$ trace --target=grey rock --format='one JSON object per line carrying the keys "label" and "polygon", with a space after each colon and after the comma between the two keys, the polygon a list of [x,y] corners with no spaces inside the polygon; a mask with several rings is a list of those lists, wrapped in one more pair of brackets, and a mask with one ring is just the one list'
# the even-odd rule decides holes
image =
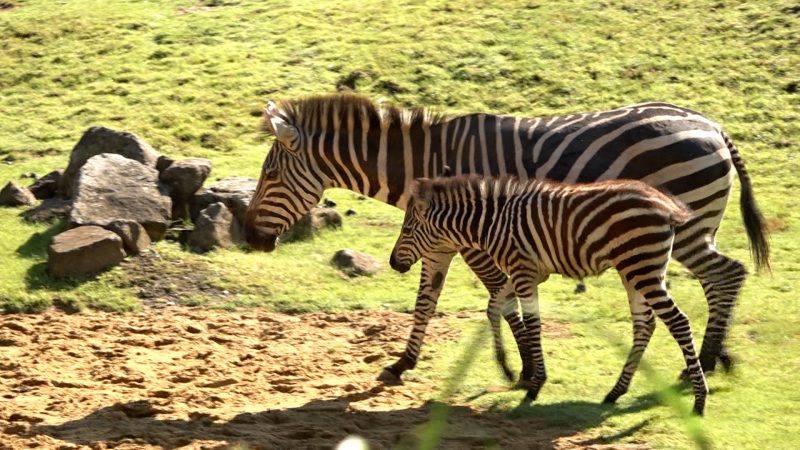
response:
{"label": "grey rock", "polygon": [[156,169],[160,173],[161,173],[169,167],[175,162],[173,159],[163,155],[162,155],[157,158],[156,165]]}
{"label": "grey rock", "polygon": [[133,221],[114,221],[105,226],[107,229],[117,234],[122,239],[124,247],[127,253],[133,255],[138,254],[151,246],[151,239],[142,225]]}
{"label": "grey rock", "polygon": [[192,250],[202,252],[210,251],[215,248],[229,248],[239,242],[243,242],[243,236],[241,227],[227,206],[221,202],[217,202],[202,210],[195,221],[195,228],[189,235],[187,243]]}
{"label": "grey rock", "polygon": [[49,198],[44,200],[41,204],[36,207],[23,212],[21,215],[23,219],[29,222],[46,222],[54,219],[68,216],[72,208],[72,204],[69,200],[58,198]]}
{"label": "grey rock", "polygon": [[286,243],[290,242],[307,240],[311,238],[322,229],[342,229],[343,218],[339,212],[331,208],[317,207],[302,217],[288,230],[280,236],[280,242]]}
{"label": "grey rock", "polygon": [[336,252],[330,262],[337,268],[349,276],[353,277],[367,275],[372,275],[376,273],[380,270],[380,266],[372,256],[364,253],[349,249],[343,249]]}
{"label": "grey rock", "polygon": [[164,187],[158,183],[158,172],[135,161],[116,154],[103,154],[92,157],[82,168],[75,187],[75,198],[70,216],[70,226],[89,225],[107,226],[116,221],[131,221],[139,223],[144,227],[151,240],[156,241],[164,236],[170,221],[171,201]]}
{"label": "grey rock", "polygon": [[247,208],[251,199],[255,192],[257,186],[258,180],[252,178],[242,177],[228,177],[218,181],[213,185],[196,193],[192,198],[190,202],[190,216],[193,221],[196,221],[198,216],[201,211],[213,203],[222,202],[229,208],[240,225],[244,225]]}
{"label": "grey rock", "polygon": [[112,232],[96,226],[85,226],[72,229],[55,236],[48,249],[49,258],[48,263],[48,269],[51,275],[58,278],[69,277],[79,277],[95,274],[122,261],[125,255],[122,249],[122,240],[119,236]]}
{"label": "grey rock", "polygon": [[60,169],[51,172],[35,181],[29,188],[37,199],[48,199],[57,196],[60,183],[64,171]]}
{"label": "grey rock", "polygon": [[212,164],[210,160],[201,158],[193,158],[173,162],[160,173],[159,180],[170,189],[170,194],[173,201],[173,206],[172,219],[189,219],[189,201],[194,193],[199,190],[211,172],[212,168]]}
{"label": "grey rock", "polygon": [[30,205],[36,203],[36,198],[28,189],[19,186],[12,182],[9,182],[0,192],[0,205],[5,206],[15,206]]}
{"label": "grey rock", "polygon": [[88,128],[71,152],[69,163],[63,175],[59,191],[62,196],[72,198],[75,193],[74,189],[81,169],[88,160],[97,155],[106,153],[117,154],[140,163],[154,169],[159,155],[150,145],[134,134],[127,132],[118,131],[99,126]]}

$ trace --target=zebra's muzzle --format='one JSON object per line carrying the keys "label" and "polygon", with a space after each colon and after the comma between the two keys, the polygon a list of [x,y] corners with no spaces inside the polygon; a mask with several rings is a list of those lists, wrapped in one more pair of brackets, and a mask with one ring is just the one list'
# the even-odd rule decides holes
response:
{"label": "zebra's muzzle", "polygon": [[249,245],[252,249],[267,252],[271,252],[275,250],[278,240],[278,236],[274,234],[261,231],[255,228],[245,226],[245,238]]}
{"label": "zebra's muzzle", "polygon": [[392,269],[400,273],[407,273],[410,269],[410,265],[406,263],[399,262],[396,257],[396,256],[393,252],[390,257],[390,265]]}

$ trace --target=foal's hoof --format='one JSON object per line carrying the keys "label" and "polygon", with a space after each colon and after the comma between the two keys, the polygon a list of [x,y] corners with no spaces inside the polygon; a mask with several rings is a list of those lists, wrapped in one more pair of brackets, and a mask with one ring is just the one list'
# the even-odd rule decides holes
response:
{"label": "foal's hoof", "polygon": [[394,386],[399,385],[403,385],[403,380],[397,375],[387,368],[384,368],[380,375],[376,379],[386,385]]}
{"label": "foal's hoof", "polygon": [[604,404],[614,404],[618,398],[619,397],[618,395],[614,395],[610,393],[605,396],[605,397],[602,402]]}
{"label": "foal's hoof", "polygon": [[726,353],[719,355],[719,360],[722,365],[724,371],[728,373],[733,371],[736,359],[730,355]]}
{"label": "foal's hoof", "polygon": [[515,379],[514,374],[508,366],[504,365],[501,366],[504,375],[506,379],[510,382],[513,382]]}

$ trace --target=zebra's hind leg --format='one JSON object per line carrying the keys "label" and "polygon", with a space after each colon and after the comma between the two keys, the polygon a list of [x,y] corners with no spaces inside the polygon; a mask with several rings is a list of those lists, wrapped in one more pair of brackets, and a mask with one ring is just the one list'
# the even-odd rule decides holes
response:
{"label": "zebra's hind leg", "polygon": [[[722,254],[710,243],[705,241],[692,245],[680,243],[680,247],[673,251],[674,257],[686,266],[700,281],[705,293],[709,307],[709,313],[707,325],[699,357],[701,366],[706,374],[715,371],[717,360],[721,362],[726,371],[732,370],[733,359],[725,345],[725,341],[731,325],[735,303],[746,277],[746,271],[743,264]],[[683,371],[682,378],[686,377],[689,372]]]}
{"label": "zebra's hind leg", "polygon": [[490,294],[489,304],[487,312],[492,326],[496,359],[507,379],[513,381],[513,374],[508,366],[500,332],[500,325],[498,319],[500,312],[509,325],[514,336],[523,364],[521,379],[529,379],[533,373],[532,367],[527,363],[531,360],[529,347],[525,343],[525,327],[519,314],[514,289],[508,278],[497,266],[489,254],[480,250],[470,249],[463,249],[461,253],[463,260],[478,277]]}
{"label": "zebra's hind leg", "polygon": [[[491,295],[487,311],[487,315],[491,324],[496,360],[507,380],[514,381],[514,375],[508,364],[501,334],[501,315],[507,320],[510,325],[516,341],[521,342],[524,326],[517,310],[518,306],[513,290],[504,289],[492,295]],[[524,359],[525,350],[520,347],[520,353]],[[510,287],[510,283],[507,283],[507,287]]]}
{"label": "zebra's hind leg", "polygon": [[632,287],[626,286],[627,290],[630,310],[632,315],[633,331],[633,344],[622,371],[615,385],[609,393],[604,398],[603,403],[613,403],[622,395],[627,392],[631,381],[638,367],[643,354],[651,338],[655,328],[655,321],[653,310],[646,305],[644,297]]}
{"label": "zebra's hind leg", "polygon": [[404,371],[412,369],[416,366],[428,323],[435,312],[437,304],[450,264],[455,253],[442,252],[429,255],[422,259],[422,268],[419,289],[414,312],[414,324],[404,352],[398,361],[384,369],[377,380],[387,384],[402,384],[402,375]]}
{"label": "zebra's hind leg", "polygon": [[[693,410],[698,416],[703,414],[706,399],[708,392],[705,376],[696,354],[690,324],[688,318],[677,306],[668,294],[662,280],[657,286],[650,285],[643,289],[639,288],[648,304],[659,318],[666,324],[671,334],[681,348],[687,367],[689,378],[692,382],[695,399]],[[642,285],[641,281],[637,286]]]}
{"label": "zebra's hind leg", "polygon": [[[515,268],[510,273],[514,287],[519,298],[522,311],[522,319],[524,326],[524,333],[523,346],[529,350],[529,359],[523,359],[523,374],[516,387],[527,389],[526,400],[531,401],[536,399],[540,390],[547,378],[541,342],[541,324],[538,300],[538,284],[546,278],[539,275],[535,270],[524,268]],[[532,374],[529,378],[527,374],[532,370]]]}

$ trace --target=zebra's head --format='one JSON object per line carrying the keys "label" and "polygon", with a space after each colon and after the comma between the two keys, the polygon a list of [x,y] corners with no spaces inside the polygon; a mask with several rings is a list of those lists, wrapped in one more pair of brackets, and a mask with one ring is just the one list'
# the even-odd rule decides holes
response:
{"label": "zebra's head", "polygon": [[311,170],[309,166],[309,155],[304,146],[309,140],[302,128],[295,126],[291,110],[280,108],[273,102],[269,102],[265,110],[265,127],[267,132],[275,136],[275,140],[264,162],[257,187],[248,207],[245,222],[245,232],[246,240],[252,248],[269,252],[274,250],[279,236],[316,205],[322,197],[325,188],[329,181],[322,178],[320,174]]}
{"label": "zebra's head", "polygon": [[413,195],[408,204],[402,228],[390,257],[390,266],[395,270],[401,273],[405,273],[422,257],[436,251],[440,251],[445,244],[439,231],[430,222],[428,217],[432,196],[432,192],[429,185],[430,181],[426,179],[415,180],[412,190]]}

